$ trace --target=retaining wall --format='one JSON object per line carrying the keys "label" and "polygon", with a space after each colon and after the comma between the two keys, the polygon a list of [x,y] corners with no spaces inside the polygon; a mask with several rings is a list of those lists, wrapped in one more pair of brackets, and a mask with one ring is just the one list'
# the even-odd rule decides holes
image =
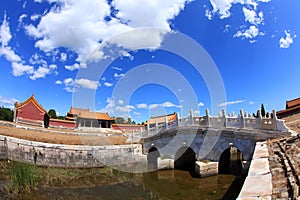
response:
{"label": "retaining wall", "polygon": [[[93,167],[114,166],[118,166],[133,163],[145,163],[147,160],[146,156],[142,155],[142,146],[138,144],[128,145],[95,146],[69,145],[62,145],[36,142],[14,138],[12,137],[0,136],[0,158],[23,162],[37,164],[35,165],[58,167]],[[6,137],[6,146],[4,143]]]}
{"label": "retaining wall", "polygon": [[255,148],[255,149],[249,170],[249,171],[241,191],[239,195],[238,200],[259,199],[272,199],[272,175],[270,171],[269,162],[268,157],[269,159],[269,155],[268,148],[266,142],[257,142]]}

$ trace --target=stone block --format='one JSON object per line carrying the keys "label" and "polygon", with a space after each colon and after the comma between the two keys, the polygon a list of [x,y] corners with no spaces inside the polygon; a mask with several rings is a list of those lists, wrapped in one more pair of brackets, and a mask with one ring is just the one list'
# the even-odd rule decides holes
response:
{"label": "stone block", "polygon": [[264,174],[266,175],[248,176],[246,179],[243,186],[242,190],[239,195],[239,197],[240,199],[245,198],[260,197],[264,197],[268,198],[271,197],[272,193],[272,178],[271,174]]}
{"label": "stone block", "polygon": [[160,156],[157,160],[158,169],[174,169],[174,159],[161,159]]}
{"label": "stone block", "polygon": [[218,162],[211,162],[205,163],[207,162],[196,161],[195,166],[195,170],[196,174],[200,175],[201,177],[205,177],[212,176],[218,174]]}
{"label": "stone block", "polygon": [[255,159],[251,161],[251,165],[248,173],[248,176],[251,176],[262,175],[270,173],[269,164],[268,158],[262,158],[260,159]]}

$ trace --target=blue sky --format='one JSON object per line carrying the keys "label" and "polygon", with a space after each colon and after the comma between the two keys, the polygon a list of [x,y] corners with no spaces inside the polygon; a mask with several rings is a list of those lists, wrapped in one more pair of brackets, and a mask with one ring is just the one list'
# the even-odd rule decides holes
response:
{"label": "blue sky", "polygon": [[[187,115],[190,108],[199,109],[198,114],[203,115],[206,108],[212,109],[215,114],[224,107],[228,113],[237,112],[241,108],[250,113],[255,112],[263,102],[268,111],[284,109],[285,101],[299,97],[300,49],[298,34],[300,30],[300,2],[296,0],[174,0],[167,1],[151,0],[83,0],[35,0],[31,1],[13,0],[1,0],[0,5],[0,65],[1,69],[0,106],[12,107],[16,100],[24,102],[32,93],[46,109],[55,108],[59,115],[65,115],[71,105],[103,112],[108,112],[113,116],[129,116],[138,122],[144,121],[151,116],[177,112],[182,116]],[[213,61],[218,73],[207,78],[205,74],[198,73],[196,68],[186,56],[176,54],[172,51],[185,45],[185,41],[174,42],[174,47],[167,52],[163,47],[169,35],[179,33],[191,39],[204,49]],[[95,52],[101,53],[100,64],[106,59],[114,58],[108,66],[99,65],[93,69],[88,58]],[[186,51],[200,61],[203,57],[196,58],[199,52],[192,47]],[[105,49],[112,50],[118,49],[118,56],[110,57]],[[214,93],[222,93],[224,87],[225,98],[214,100]],[[215,68],[205,64],[200,66],[204,73]],[[158,33],[151,29],[163,30]],[[106,47],[108,40],[112,46]],[[223,83],[218,82],[220,76]]]}

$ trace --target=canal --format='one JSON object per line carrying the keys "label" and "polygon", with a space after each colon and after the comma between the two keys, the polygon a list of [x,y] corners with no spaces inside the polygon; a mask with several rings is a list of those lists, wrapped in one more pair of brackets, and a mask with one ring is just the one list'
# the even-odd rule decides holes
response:
{"label": "canal", "polygon": [[[238,179],[233,175],[227,175],[223,174],[205,178],[193,178],[188,171],[174,170],[166,170],[151,172],[149,173],[133,174],[122,172],[116,170],[113,172],[118,178],[118,180],[112,177],[111,182],[107,181],[104,184],[100,179],[98,185],[97,181],[93,180],[93,186],[78,186],[77,182],[75,186],[71,184],[47,187],[41,187],[33,192],[32,197],[34,199],[41,199],[45,200],[50,199],[101,199],[105,200],[120,199],[191,199],[234,199],[238,193],[236,189],[233,193],[227,190],[232,190],[234,184]],[[82,182],[88,181],[87,179]]]}

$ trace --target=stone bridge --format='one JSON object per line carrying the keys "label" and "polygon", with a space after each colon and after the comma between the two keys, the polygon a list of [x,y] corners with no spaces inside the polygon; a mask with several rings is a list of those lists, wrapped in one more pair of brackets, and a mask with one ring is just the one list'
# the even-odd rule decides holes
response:
{"label": "stone bridge", "polygon": [[183,126],[161,131],[159,133],[150,135],[142,138],[141,142],[143,146],[143,153],[148,155],[148,163],[156,168],[180,168],[189,165],[194,167],[193,170],[199,175],[205,176],[206,172],[201,172],[201,166],[203,169],[203,163],[214,163],[213,169],[207,175],[219,173],[234,173],[233,165],[232,162],[236,162],[240,172],[246,171],[249,166],[255,148],[256,142],[276,138],[290,136],[289,132],[276,131],[272,130],[258,130],[223,128],[205,128],[198,126]]}

